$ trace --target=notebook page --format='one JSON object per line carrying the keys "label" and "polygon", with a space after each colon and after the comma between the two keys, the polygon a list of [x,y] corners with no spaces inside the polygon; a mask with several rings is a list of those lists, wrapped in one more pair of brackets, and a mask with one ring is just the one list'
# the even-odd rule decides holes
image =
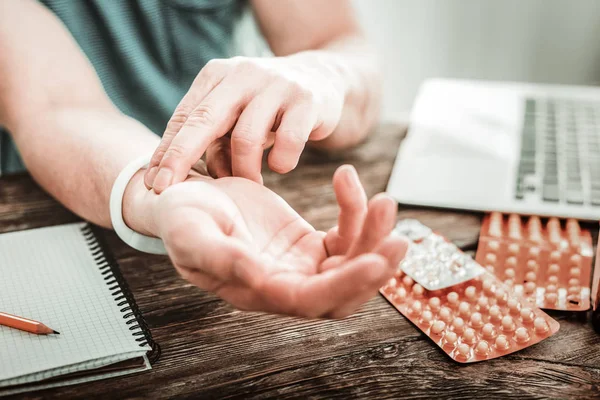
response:
{"label": "notebook page", "polygon": [[0,387],[31,382],[59,375],[109,364],[116,360],[139,356],[150,350],[149,346],[141,347],[132,335],[122,313],[113,298],[81,232],[84,223],[73,224],[4,234],[0,235],[0,311],[39,321],[60,332],[60,335],[36,335],[6,327],[0,326]]}

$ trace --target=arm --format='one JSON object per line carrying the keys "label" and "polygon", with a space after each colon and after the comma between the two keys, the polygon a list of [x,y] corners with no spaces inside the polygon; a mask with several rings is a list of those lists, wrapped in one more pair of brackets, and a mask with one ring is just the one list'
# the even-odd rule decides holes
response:
{"label": "arm", "polygon": [[252,0],[253,7],[262,32],[275,55],[292,57],[307,63],[320,64],[324,70],[332,70],[344,87],[345,98],[341,118],[333,133],[324,140],[310,142],[313,146],[328,149],[345,148],[356,144],[364,139],[375,122],[379,114],[381,91],[381,78],[377,57],[366,41],[358,25],[350,3],[345,0],[285,0],[281,1],[259,0]]}
{"label": "arm", "polygon": [[[195,285],[214,292],[238,308],[306,316],[344,317],[377,293],[377,289],[392,276],[408,244],[399,238],[390,236],[396,217],[396,204],[389,198],[382,194],[368,202],[355,170],[344,166],[334,177],[334,187],[340,207],[339,227],[332,228],[328,233],[316,231],[279,197],[263,186],[242,178],[211,179],[207,177],[191,176],[159,195],[145,188],[141,171],[130,181],[125,194],[123,212],[126,224],[140,233],[162,237],[177,272]],[[67,207],[88,220],[109,228],[109,198],[111,187],[120,170],[131,160],[153,149],[159,140],[140,124],[120,114],[107,98],[92,68],[63,27],[50,13],[32,0],[0,2],[0,123],[8,128],[14,137],[30,172],[41,185]]]}
{"label": "arm", "polygon": [[110,227],[108,201],[112,184],[121,169],[131,160],[140,155],[151,153],[158,143],[158,138],[139,123],[121,114],[107,97],[94,70],[64,26],[47,10],[36,2],[26,1],[0,1],[0,100],[0,125],[5,125],[14,138],[29,171],[37,182],[60,202],[82,217],[102,226]]}

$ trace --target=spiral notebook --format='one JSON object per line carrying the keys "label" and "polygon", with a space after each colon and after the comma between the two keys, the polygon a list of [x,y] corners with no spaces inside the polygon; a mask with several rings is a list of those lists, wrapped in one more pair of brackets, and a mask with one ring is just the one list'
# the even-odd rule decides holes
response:
{"label": "spiral notebook", "polygon": [[0,311],[39,321],[60,332],[60,335],[36,335],[6,327],[0,325],[0,396],[34,390],[80,383],[143,371],[151,368],[151,363],[158,358],[160,350],[153,340],[141,314],[116,262],[109,254],[98,229],[84,223],[66,225],[0,234]]}

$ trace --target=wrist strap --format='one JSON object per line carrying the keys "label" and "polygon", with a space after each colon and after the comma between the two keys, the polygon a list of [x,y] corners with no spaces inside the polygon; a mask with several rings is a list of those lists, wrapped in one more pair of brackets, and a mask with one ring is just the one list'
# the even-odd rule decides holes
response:
{"label": "wrist strap", "polygon": [[167,252],[161,239],[143,235],[133,230],[127,226],[123,218],[122,211],[124,193],[127,186],[132,177],[142,168],[148,165],[152,155],[146,155],[129,163],[119,174],[113,185],[110,197],[110,214],[113,227],[118,236],[127,244],[137,250],[148,253],[166,255]]}

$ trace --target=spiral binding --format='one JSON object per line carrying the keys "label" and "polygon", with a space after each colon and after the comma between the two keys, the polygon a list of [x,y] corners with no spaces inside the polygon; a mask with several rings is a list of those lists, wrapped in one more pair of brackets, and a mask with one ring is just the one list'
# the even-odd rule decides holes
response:
{"label": "spiral binding", "polygon": [[81,231],[90,249],[92,256],[97,264],[106,283],[109,287],[111,294],[116,302],[125,320],[132,334],[141,347],[148,345],[152,348],[147,355],[151,363],[155,362],[159,359],[161,352],[161,348],[153,339],[146,322],[141,313],[126,281],[122,275],[118,263],[108,250],[106,243],[103,239],[102,233],[98,227],[87,224],[81,227]]}

